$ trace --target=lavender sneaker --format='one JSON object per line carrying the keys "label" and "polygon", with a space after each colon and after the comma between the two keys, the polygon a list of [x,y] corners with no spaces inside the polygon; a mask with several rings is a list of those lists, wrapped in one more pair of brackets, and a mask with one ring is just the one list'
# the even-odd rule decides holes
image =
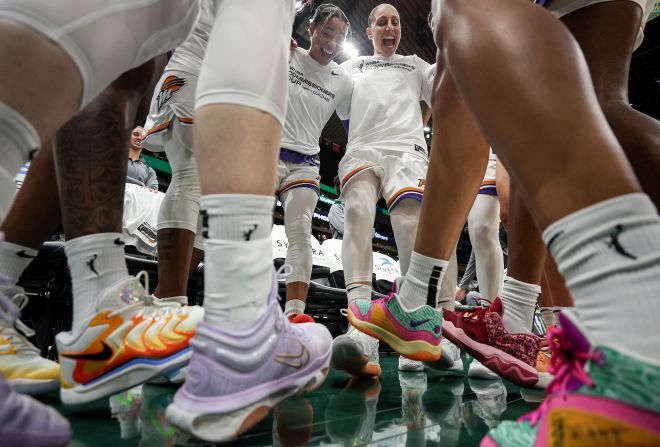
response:
{"label": "lavender sneaker", "polygon": [[176,393],[173,403],[167,407],[166,416],[174,425],[205,441],[218,442],[236,437],[260,421],[278,403],[288,397],[301,391],[311,391],[321,385],[327,375],[333,338],[325,327],[317,323],[291,324],[284,315],[277,301],[277,284],[275,283],[268,301],[267,309],[254,328],[242,333],[231,333],[206,323],[200,323],[195,336],[190,342],[193,352],[183,387]]}
{"label": "lavender sneaker", "polygon": [[[71,429],[68,421],[53,409],[27,396],[23,395],[13,391],[0,373],[0,444],[5,445],[28,447],[33,446],[46,447],[63,445],[67,443],[71,436]],[[18,309],[0,293],[0,316],[14,319],[18,317]]]}

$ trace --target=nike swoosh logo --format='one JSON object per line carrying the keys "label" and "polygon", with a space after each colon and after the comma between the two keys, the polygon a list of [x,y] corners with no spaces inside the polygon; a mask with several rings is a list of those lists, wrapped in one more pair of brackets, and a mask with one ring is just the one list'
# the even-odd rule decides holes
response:
{"label": "nike swoosh logo", "polygon": [[62,353],[61,355],[68,358],[79,360],[87,360],[104,361],[109,359],[112,357],[113,353],[112,349],[103,341],[99,342],[103,345],[103,349],[99,352],[90,354],[70,354]]}
{"label": "nike swoosh logo", "polygon": [[430,319],[426,319],[426,320],[417,321],[413,320],[410,321],[410,326],[414,328],[415,328],[426,323],[430,321]]}
{"label": "nike swoosh logo", "polygon": [[300,341],[298,341],[301,347],[301,352],[297,354],[280,353],[275,356],[275,361],[284,365],[299,369],[307,365],[309,361],[310,357],[309,352],[304,344]]}
{"label": "nike swoosh logo", "polygon": [[23,258],[28,258],[33,259],[37,257],[27,254],[25,250],[21,250],[16,253],[17,256]]}
{"label": "nike swoosh logo", "polygon": [[342,74],[334,71],[331,71],[331,74],[336,76],[340,76]]}
{"label": "nike swoosh logo", "polygon": [[119,246],[124,246],[125,244],[126,243],[119,238],[117,238],[114,240],[114,244],[118,245]]}

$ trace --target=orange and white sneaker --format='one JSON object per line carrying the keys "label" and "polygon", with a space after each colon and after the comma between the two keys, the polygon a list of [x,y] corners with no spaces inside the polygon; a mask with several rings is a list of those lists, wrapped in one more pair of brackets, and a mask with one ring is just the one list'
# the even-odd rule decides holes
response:
{"label": "orange and white sneaker", "polygon": [[61,399],[65,404],[74,405],[81,404],[112,395],[183,367],[188,363],[191,353],[189,342],[203,316],[203,309],[198,306],[158,306],[139,281],[143,277],[148,281],[146,272],[142,272],[135,277],[129,277],[102,291],[97,301],[96,312],[80,328],[74,328],[72,332],[60,333],[56,338],[61,370]]}
{"label": "orange and white sneaker", "polygon": [[38,348],[27,339],[34,335],[34,331],[25,325],[19,318],[19,312],[28,304],[28,299],[20,285],[11,287],[0,287],[0,292],[5,294],[16,308],[16,315],[0,311],[0,373],[14,390],[27,394],[36,395],[56,391],[59,387],[60,366],[56,362],[42,357]]}

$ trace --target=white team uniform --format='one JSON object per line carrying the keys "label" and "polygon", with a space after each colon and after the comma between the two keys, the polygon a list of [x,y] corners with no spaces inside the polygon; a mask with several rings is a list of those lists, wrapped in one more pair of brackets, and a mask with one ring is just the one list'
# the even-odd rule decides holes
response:
{"label": "white team uniform", "polygon": [[339,165],[339,174],[343,189],[358,173],[370,169],[378,176],[381,182],[381,193],[390,210],[403,199],[410,198],[420,200],[423,193],[428,165],[428,152],[423,130],[422,116],[419,101],[424,101],[430,105],[435,66],[429,64],[415,55],[409,56],[395,55],[389,58],[377,56],[367,56],[350,59],[341,65],[352,75],[354,87],[350,109],[337,109],[341,119],[350,119],[348,143],[346,153]]}
{"label": "white team uniform", "polygon": [[172,180],[159,214],[158,229],[169,228],[179,228],[196,233],[195,248],[203,249],[201,237],[201,220],[199,216],[199,178],[195,159],[192,153],[194,104],[199,74],[215,17],[215,0],[202,0],[200,15],[196,24],[187,40],[175,50],[154,91],[146,124],[143,144],[149,151],[165,151],[172,168]]}
{"label": "white team uniform", "polygon": [[81,100],[82,109],[108,85],[127,70],[141,65],[156,56],[176,47],[187,37],[198,15],[198,0],[57,0],[3,0],[0,4],[0,18],[19,22],[47,37],[65,51],[71,58],[79,70],[83,83],[83,92]]}
{"label": "white team uniform", "polygon": [[307,50],[297,48],[292,51],[289,63],[288,106],[283,131],[276,189],[278,195],[295,187],[307,187],[319,194],[319,137],[324,126],[337,108],[349,106],[353,85],[352,79],[339,65],[331,61],[327,66],[322,66],[311,57]]}
{"label": "white team uniform", "polygon": [[[552,0],[546,7],[558,18],[560,18],[585,7],[600,3],[608,2],[614,0]],[[630,0],[639,5],[642,10],[642,20],[634,47],[635,49],[641,45],[644,36],[643,31],[646,21],[653,10],[657,0]]]}
{"label": "white team uniform", "polygon": [[496,184],[496,169],[497,157],[491,147],[489,150],[489,158],[485,175],[480,188],[479,194],[493,195],[497,195]]}

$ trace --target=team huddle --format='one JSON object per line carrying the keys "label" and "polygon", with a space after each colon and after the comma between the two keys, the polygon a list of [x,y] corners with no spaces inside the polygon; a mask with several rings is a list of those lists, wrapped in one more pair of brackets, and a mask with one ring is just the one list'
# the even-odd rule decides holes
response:
{"label": "team huddle", "polygon": [[[476,377],[502,377],[522,387],[545,389],[547,394],[539,409],[515,422],[503,421],[483,438],[481,446],[582,445],[655,445],[660,439],[660,375],[660,337],[653,317],[660,309],[660,237],[657,121],[633,110],[627,100],[627,69],[656,3],[651,0],[553,0],[544,5],[520,1],[432,0],[428,19],[438,51],[435,64],[397,52],[403,31],[398,10],[390,4],[375,5],[365,24],[351,24],[343,9],[333,4],[310,5],[309,48],[301,48],[290,38],[297,7],[293,0],[0,0],[0,232],[0,435],[12,445],[63,445],[72,437],[69,422],[52,408],[27,396],[59,389],[63,404],[79,406],[148,382],[181,384],[165,414],[175,427],[205,441],[231,440],[253,427],[284,399],[321,387],[331,367],[358,379],[377,380],[382,373],[377,352],[381,341],[400,354],[399,370],[420,371],[429,368],[462,374],[461,350],[474,358],[467,373]],[[312,269],[312,218],[320,193],[320,136],[335,111],[343,123],[349,140],[337,171],[344,216],[342,255],[346,286],[348,332],[333,339],[327,328],[305,313]],[[125,263],[122,217],[127,143],[131,129],[144,122],[143,146],[166,154],[173,176],[158,213],[158,283],[152,295],[145,273],[130,276]],[[19,317],[28,297],[17,283],[53,227],[62,224],[73,295],[72,330],[56,335],[59,363],[40,357]],[[387,204],[402,272],[386,298],[372,299],[372,230],[378,200]],[[469,226],[482,301],[468,311],[456,312],[456,245],[466,220]],[[271,255],[274,196],[282,202],[288,247],[285,268],[275,272]],[[366,32],[374,53],[335,63],[352,33]],[[188,305],[187,277],[204,258],[204,306]],[[547,310],[548,339],[531,333],[536,304]],[[509,261],[506,276],[498,234],[500,219],[509,233]],[[33,162],[20,192],[14,197],[13,177],[30,158]],[[433,138],[429,152],[423,130],[429,118],[419,103],[432,110]],[[286,277],[286,302],[283,309],[277,297],[278,279]],[[644,310],[624,313],[623,305]]]}

